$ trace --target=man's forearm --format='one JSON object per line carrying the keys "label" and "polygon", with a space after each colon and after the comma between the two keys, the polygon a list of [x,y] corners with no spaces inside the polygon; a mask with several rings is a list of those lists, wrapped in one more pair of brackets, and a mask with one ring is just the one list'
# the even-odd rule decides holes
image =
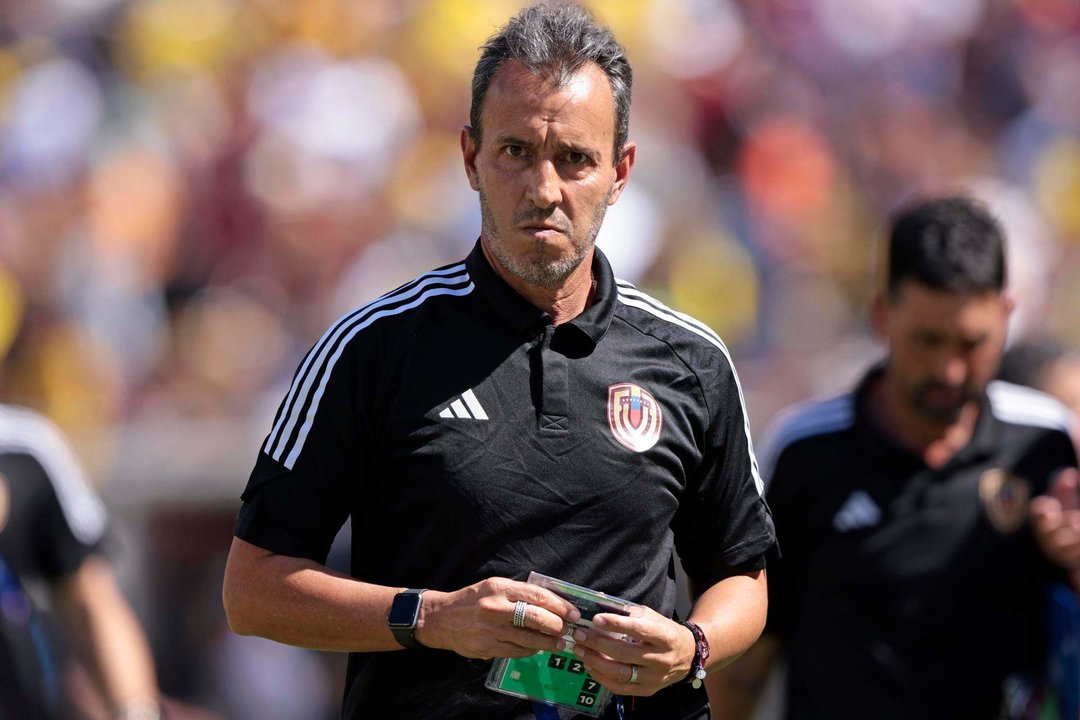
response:
{"label": "man's forearm", "polygon": [[92,556],[85,560],[80,568],[58,588],[58,606],[73,634],[79,654],[83,658],[111,708],[120,718],[125,710],[136,706],[149,709],[143,717],[152,717],[151,711],[158,705],[158,690],[151,652],[145,635],[134,613],[116,584],[112,571],[103,559]]}
{"label": "man's forearm", "polygon": [[744,653],[759,637],[764,627],[767,611],[767,584],[765,570],[754,573],[729,577],[710,587],[699,596],[692,609],[689,618],[703,629],[710,645],[710,654],[706,669],[711,672],[729,663]]}
{"label": "man's forearm", "polygon": [[315,649],[338,651],[381,651],[401,649],[387,626],[386,615],[394,596],[401,589],[368,584],[329,569],[311,560],[277,555],[234,537],[225,574],[223,601],[230,627],[239,634],[260,636],[287,644]]}

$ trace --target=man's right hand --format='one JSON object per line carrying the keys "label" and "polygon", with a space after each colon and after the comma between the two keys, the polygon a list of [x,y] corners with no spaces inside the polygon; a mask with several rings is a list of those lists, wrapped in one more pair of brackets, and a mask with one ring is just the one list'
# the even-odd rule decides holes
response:
{"label": "man's right hand", "polygon": [[[580,620],[580,612],[571,603],[540,586],[503,578],[491,578],[450,593],[429,590],[425,592],[415,633],[416,640],[426,647],[447,649],[469,658],[526,657],[539,651],[561,651],[567,646],[561,637],[569,632],[568,624]],[[527,602],[524,628],[513,625],[515,606],[517,601]]]}

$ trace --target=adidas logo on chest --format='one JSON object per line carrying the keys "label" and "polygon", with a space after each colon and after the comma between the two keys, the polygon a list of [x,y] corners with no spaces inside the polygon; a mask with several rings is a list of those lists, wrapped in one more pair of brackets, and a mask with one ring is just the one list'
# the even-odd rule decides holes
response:
{"label": "adidas logo on chest", "polygon": [[438,417],[446,419],[453,419],[477,421],[486,421],[490,418],[474,393],[472,389],[468,389],[450,402],[449,406],[440,411]]}
{"label": "adidas logo on chest", "polygon": [[876,526],[881,522],[882,512],[880,508],[869,494],[862,490],[856,490],[850,494],[833,518],[833,528],[842,533]]}

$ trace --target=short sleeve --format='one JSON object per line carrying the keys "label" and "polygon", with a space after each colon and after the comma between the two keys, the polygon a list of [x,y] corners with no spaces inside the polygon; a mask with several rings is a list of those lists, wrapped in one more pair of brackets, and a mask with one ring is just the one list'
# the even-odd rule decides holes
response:
{"label": "short sleeve", "polygon": [[4,470],[7,482],[19,484],[15,494],[13,511],[21,516],[11,523],[23,529],[11,541],[13,558],[27,574],[38,575],[50,582],[61,580],[76,571],[87,556],[98,550],[106,530],[106,515],[103,504],[91,485],[73,450],[61,433],[50,421],[30,411],[16,408],[5,408],[0,415],[0,442],[5,453]]}
{"label": "short sleeve", "polygon": [[329,334],[309,352],[295,374],[289,391],[283,400],[242,495],[243,502],[234,531],[237,537],[277,554],[306,558],[324,564],[334,537],[350,513],[361,475],[367,435],[358,400],[358,370],[355,349],[345,344],[336,348]]}
{"label": "short sleeve", "polygon": [[749,422],[735,370],[728,362],[721,376],[712,421],[707,431],[701,464],[690,480],[675,520],[675,545],[688,575],[698,587],[707,587],[727,577],[764,568],[767,553],[775,546],[775,533],[770,512],[763,498],[749,428]]}

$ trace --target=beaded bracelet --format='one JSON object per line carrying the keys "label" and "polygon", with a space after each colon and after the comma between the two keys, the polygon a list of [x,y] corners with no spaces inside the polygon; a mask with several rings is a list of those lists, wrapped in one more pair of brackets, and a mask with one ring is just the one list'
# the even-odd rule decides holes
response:
{"label": "beaded bracelet", "polygon": [[680,623],[691,631],[695,639],[695,653],[692,662],[690,672],[686,679],[695,689],[701,687],[706,675],[705,665],[710,655],[709,644],[704,632],[696,623],[689,621],[681,621]]}

